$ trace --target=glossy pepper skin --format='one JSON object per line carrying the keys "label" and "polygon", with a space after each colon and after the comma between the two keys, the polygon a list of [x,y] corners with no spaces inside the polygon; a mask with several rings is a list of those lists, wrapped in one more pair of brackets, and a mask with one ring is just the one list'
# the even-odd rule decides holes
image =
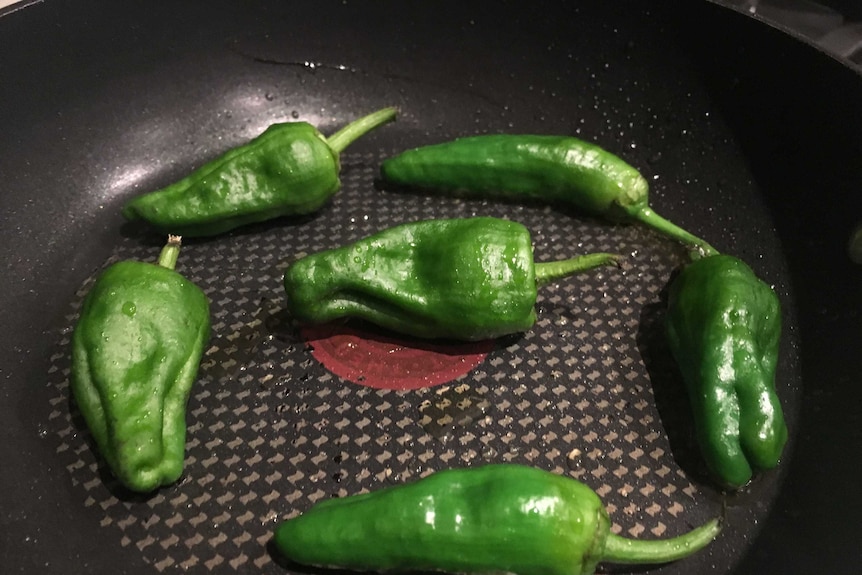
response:
{"label": "glossy pepper skin", "polygon": [[100,452],[118,480],[128,489],[138,492],[148,492],[177,480],[183,471],[186,429],[185,408],[210,329],[208,300],[202,290],[173,270],[179,251],[179,238],[172,236],[162,252],[158,264],[124,260],[112,265],[102,272],[86,297],[72,337],[71,391]]}
{"label": "glossy pepper skin", "polygon": [[697,439],[709,470],[724,487],[736,490],[751,479],[753,470],[766,470],[778,465],[788,434],[780,402],[775,390],[775,377],[781,329],[781,312],[778,297],[743,261],[728,255],[716,255],[695,261],[684,268],[670,286],[667,317],[667,334],[670,347],[685,381],[693,410]]}
{"label": "glossy pepper skin", "polygon": [[302,323],[322,323],[341,318],[356,317],[397,332],[421,338],[488,339],[529,329],[536,319],[537,286],[544,282],[616,262],[616,256],[601,253],[550,263],[534,263],[529,230],[519,223],[494,217],[415,221],[391,228],[343,247],[307,256],[296,261],[285,270],[284,279],[288,311]]}
{"label": "glossy pepper skin", "polygon": [[570,136],[497,134],[467,137],[448,142],[412,149],[384,161],[380,167],[383,180],[403,186],[447,193],[562,205],[613,221],[638,221],[707,255],[716,253],[715,249],[706,242],[660,216],[649,205],[649,184],[636,169],[617,156],[591,143]]}
{"label": "glossy pepper skin", "polygon": [[386,108],[359,119],[327,139],[308,123],[296,122],[274,124],[253,140],[207,163],[184,178],[162,189],[136,197],[124,206],[122,213],[128,220],[144,220],[158,229],[188,236],[209,236],[223,233],[244,225],[283,216],[308,214],[321,208],[340,188],[340,152],[356,139],[371,130],[395,118],[395,109]]}
{"label": "glossy pepper skin", "polygon": [[494,464],[478,467],[440,471],[414,482],[359,495],[322,501],[301,515],[280,524],[274,533],[275,546],[286,559],[306,565],[380,571],[442,571],[456,573],[513,573],[517,575],[590,575],[601,561],[624,563],[664,563],[691,555],[711,542],[721,529],[717,519],[683,535],[665,540],[628,540],[610,532],[610,520],[597,494],[576,480],[531,467],[514,464]]}

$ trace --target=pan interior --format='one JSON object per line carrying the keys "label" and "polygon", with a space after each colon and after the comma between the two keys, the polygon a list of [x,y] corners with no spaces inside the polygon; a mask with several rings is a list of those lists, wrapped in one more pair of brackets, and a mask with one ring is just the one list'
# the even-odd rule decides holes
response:
{"label": "pan interior", "polygon": [[[660,213],[750,264],[778,292],[787,313],[777,385],[793,432],[801,386],[791,281],[777,228],[742,151],[679,37],[674,10],[644,1],[635,10],[610,3],[541,3],[492,18],[466,3],[453,2],[404,13],[345,2],[264,2],[255,9],[215,1],[163,8],[141,1],[79,13],[62,3],[40,3],[0,20],[4,72],[16,64],[14,82],[2,82],[0,168],[6,209],[0,211],[4,255],[13,265],[0,293],[14,343],[0,350],[9,385],[3,392],[13,441],[1,445],[3,459],[20,462],[1,481],[5,523],[18,540],[8,557],[11,569],[38,566],[61,571],[71,557],[85,558],[93,572],[186,570],[284,572],[266,548],[275,524],[322,499],[390,485],[448,467],[495,461],[521,462],[577,477],[598,491],[610,511],[615,531],[634,537],[665,537],[686,531],[727,509],[728,527],[717,542],[691,560],[658,568],[664,573],[730,572],[769,512],[786,465],[730,499],[718,494],[704,476],[691,431],[685,394],[663,338],[664,288],[685,255],[678,246],[636,226],[612,226],[553,208],[401,195],[374,185],[380,160],[408,147],[488,132],[573,134],[596,142],[635,165],[650,180],[653,205]],[[391,104],[401,108],[399,120],[351,146],[342,159],[344,188],[322,211],[308,218],[257,225],[222,237],[185,243],[177,269],[205,290],[212,304],[213,335],[189,404],[186,472],[180,482],[146,498],[119,490],[96,456],[69,392],[69,339],[83,297],[99,270],[119,259],[154,260],[163,239],[124,225],[118,211],[124,200],[168,183],[276,121],[306,120],[328,134],[365,112]],[[307,338],[282,311],[281,272],[298,255],[336,246],[410,219],[491,215],[522,221],[532,232],[538,261],[597,250],[625,255],[625,265],[549,285],[540,292],[534,329],[496,342],[474,368],[441,385],[409,390],[379,389],[341,378],[318,360]],[[391,341],[392,335],[350,324],[367,342]],[[402,341],[419,356],[428,350],[420,341]],[[19,547],[24,541],[56,542],[48,548]]]}
{"label": "pan interior", "polygon": [[[344,155],[343,189],[321,213],[304,221],[281,221],[235,235],[184,245],[177,270],[203,289],[210,299],[214,331],[189,403],[186,470],[182,481],[146,498],[129,496],[111,479],[92,447],[74,404],[68,401],[69,339],[81,301],[96,274],[85,281],[70,302],[47,374],[54,397],[44,432],[64,466],[82,506],[96,510],[102,530],[122,547],[134,547],[156,568],[206,566],[210,572],[230,572],[251,566],[265,572],[279,570],[265,544],[277,523],[328,497],[341,497],[415,479],[439,469],[504,461],[533,465],[577,478],[593,487],[605,501],[616,532],[633,537],[658,538],[679,534],[721,513],[725,498],[709,486],[694,442],[686,395],[663,336],[664,291],[674,271],[688,257],[680,246],[638,226],[612,226],[547,207],[416,196],[375,188],[376,167],[392,150]],[[284,312],[281,273],[293,258],[344,244],[406,221],[482,215],[519,220],[532,231],[536,261],[548,261],[596,251],[619,253],[626,258],[620,268],[608,268],[553,283],[540,291],[535,328],[498,341],[478,366],[441,384],[407,390],[372,388],[364,384],[363,365],[357,365],[351,382],[337,375],[314,357],[315,344]],[[358,344],[386,338],[415,351],[416,370],[421,370],[424,342],[380,332],[367,325],[330,326],[332,335],[351,330]],[[135,233],[126,234],[104,265],[123,259],[153,260],[158,249]],[[767,474],[730,504],[766,493],[778,474]],[[366,359],[386,364],[385,353]],[[452,342],[447,353],[463,352]]]}

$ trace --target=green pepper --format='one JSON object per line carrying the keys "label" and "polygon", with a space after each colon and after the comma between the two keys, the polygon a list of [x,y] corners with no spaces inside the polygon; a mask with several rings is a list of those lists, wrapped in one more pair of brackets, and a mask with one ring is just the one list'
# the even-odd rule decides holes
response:
{"label": "green pepper", "polygon": [[788,434],[780,402],[775,391],[775,377],[781,329],[780,303],[775,292],[742,261],[729,255],[715,255],[692,262],[673,281],[669,290],[666,324],[668,341],[686,385],[692,406],[697,439],[709,470],[724,487],[735,489],[744,485],[752,478],[753,469],[766,470],[777,466]]}
{"label": "green pepper", "polygon": [[71,388],[74,398],[102,456],[119,482],[132,491],[148,492],[177,480],[183,471],[185,443],[185,408],[210,328],[208,299],[200,289],[174,270],[180,248],[180,238],[171,235],[156,264],[129,260],[115,263],[102,272],[85,298],[72,338]]}
{"label": "green pepper", "polygon": [[488,339],[529,329],[536,320],[537,286],[579,272],[617,262],[617,256],[602,253],[590,254],[558,262],[534,263],[529,231],[522,224],[498,218],[476,217],[472,218],[412,222],[388,229],[349,245],[304,257],[289,266],[283,275],[288,309],[297,320],[306,323],[322,323],[341,318],[356,317],[397,332],[423,338]]}
{"label": "green pepper", "polygon": [[598,563],[603,561],[634,564],[662,563],[687,557],[709,544],[722,529],[717,518],[685,534],[665,540],[634,540],[610,533],[610,520],[596,492],[572,478],[518,464],[492,464],[478,467],[440,471],[412,483],[384,488],[377,491],[320,502],[303,514],[281,523],[275,530],[274,545],[285,558],[298,564],[374,571],[405,570],[469,573],[512,573],[518,575],[586,575],[593,574]]}
{"label": "green pepper", "polygon": [[339,173],[340,169],[339,154],[351,143],[369,131],[395,118],[395,108],[386,108],[359,119],[327,139],[307,122],[293,122],[274,124],[253,140],[202,166],[184,178],[162,189],[134,198],[124,206],[122,213],[128,220],[144,220],[159,229],[187,236],[208,236],[223,233],[240,226],[283,216],[308,214],[322,207],[340,187]]}
{"label": "green pepper", "polygon": [[717,251],[704,241],[657,214],[649,205],[647,182],[637,170],[618,157],[594,144],[573,137],[545,135],[499,135],[475,136],[409,150],[384,161],[380,167],[383,180],[408,187],[484,197],[558,204],[613,221],[639,221],[667,236],[695,248],[706,256]]}

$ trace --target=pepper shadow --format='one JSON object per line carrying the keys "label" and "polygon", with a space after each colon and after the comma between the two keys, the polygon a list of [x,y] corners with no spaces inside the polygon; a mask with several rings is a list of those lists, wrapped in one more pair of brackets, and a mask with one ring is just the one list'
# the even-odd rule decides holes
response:
{"label": "pepper shadow", "polygon": [[354,575],[358,572],[350,570],[335,568],[310,566],[297,563],[285,557],[276,546],[274,538],[270,538],[266,544],[266,550],[275,564],[289,573],[304,573],[310,575]]}
{"label": "pepper shadow", "polygon": [[692,409],[685,384],[668,344],[665,329],[668,287],[676,276],[676,271],[661,292],[659,301],[642,307],[636,342],[650,380],[656,407],[674,459],[681,469],[694,481],[700,484],[709,484],[710,480],[706,466],[701,456],[695,433]]}
{"label": "pepper shadow", "polygon": [[125,487],[117,480],[100,451],[70,390],[68,397],[68,403],[71,423],[78,436],[83,439],[90,451],[96,459],[96,474],[110,495],[125,503],[143,503],[156,496],[160,489],[174,485],[184,479],[184,474],[179,480],[173,484],[159,488],[147,493],[141,493],[133,491]]}
{"label": "pepper shadow", "polygon": [[[301,573],[309,575],[355,575],[360,572],[373,573],[378,572],[359,571],[333,567],[324,567],[304,565],[290,560],[283,556],[277,547],[273,537],[266,544],[266,551],[276,565],[290,573]],[[597,573],[644,573],[653,572],[662,564],[620,564],[600,562]],[[437,570],[423,570],[397,569],[384,573],[412,575],[439,575],[444,572]],[[371,540],[369,544],[375,544]],[[692,529],[697,526],[691,525]]]}
{"label": "pepper shadow", "polygon": [[[260,235],[277,229],[303,225],[319,217],[331,204],[331,200],[316,211],[308,214],[280,216],[264,221],[246,224],[224,232],[206,236],[190,236],[180,234],[184,245],[204,244],[227,238],[235,238],[240,241],[245,237]],[[142,245],[158,248],[164,245],[167,234],[172,232],[159,230],[141,220],[125,221],[120,225],[119,233],[122,237],[132,240]]]}
{"label": "pepper shadow", "polygon": [[[449,338],[422,338],[400,333],[358,318],[344,318],[321,324],[304,324],[292,321],[292,327],[295,338],[313,347],[315,340],[338,336],[353,336],[385,345],[454,356],[458,356],[483,351],[487,353],[495,349],[503,348],[512,345],[524,337],[524,333],[520,332],[486,340],[468,341]],[[285,311],[285,317],[290,317]]]}
{"label": "pepper shadow", "polygon": [[425,198],[442,198],[455,199],[473,202],[486,202],[508,206],[518,206],[530,209],[539,209],[547,207],[563,215],[580,221],[589,222],[604,226],[612,225],[616,223],[600,216],[590,214],[581,209],[561,201],[552,201],[540,198],[523,197],[516,194],[507,195],[501,192],[476,192],[457,190],[442,190],[389,182],[380,177],[376,177],[373,182],[374,188],[381,192],[397,195]]}
{"label": "pepper shadow", "polygon": [[[275,544],[274,538],[271,538],[266,545],[266,550],[275,564],[291,573],[300,573],[310,575],[357,575],[357,573],[378,573],[378,571],[364,571],[352,570],[334,567],[322,567],[299,564],[284,557]],[[440,575],[446,572],[438,570],[394,569],[395,570],[379,571],[379,573],[414,575]],[[376,545],[377,541],[369,541],[368,545]]]}

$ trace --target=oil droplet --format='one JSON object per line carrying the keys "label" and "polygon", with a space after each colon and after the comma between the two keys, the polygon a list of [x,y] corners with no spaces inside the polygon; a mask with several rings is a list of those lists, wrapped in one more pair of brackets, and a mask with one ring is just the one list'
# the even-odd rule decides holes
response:
{"label": "oil droplet", "polygon": [[272,524],[278,522],[279,516],[275,510],[271,511],[265,516],[261,518],[261,524],[264,525]]}
{"label": "oil droplet", "polygon": [[481,450],[481,455],[484,460],[491,462],[495,461],[498,457],[498,452],[493,446],[485,445]]}
{"label": "oil droplet", "polygon": [[122,309],[123,313],[129,317],[134,317],[136,313],[136,306],[134,302],[128,301],[123,304]]}
{"label": "oil droplet", "polygon": [[582,451],[578,448],[574,448],[567,454],[566,461],[568,467],[576,472],[581,466],[581,459]]}
{"label": "oil droplet", "polygon": [[403,479],[402,473],[397,471],[393,471],[390,467],[385,470],[386,479],[390,482],[394,484],[398,484],[402,483]]}
{"label": "oil droplet", "polygon": [[490,406],[490,400],[482,393],[478,393],[465,384],[454,387],[447,386],[438,390],[432,399],[421,404],[419,408],[421,418],[420,424],[428,434],[445,444],[455,436],[457,430],[469,427],[484,418],[487,410]]}

